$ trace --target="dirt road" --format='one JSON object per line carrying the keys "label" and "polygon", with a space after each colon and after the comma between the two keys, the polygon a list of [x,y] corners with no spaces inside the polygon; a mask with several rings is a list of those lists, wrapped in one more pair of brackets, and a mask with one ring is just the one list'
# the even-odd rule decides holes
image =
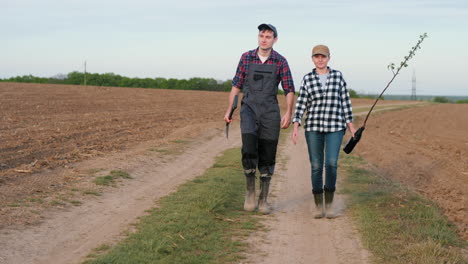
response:
{"label": "dirt road", "polygon": [[262,263],[277,264],[291,263],[300,264],[312,263],[333,264],[341,263],[354,264],[363,264],[368,263],[369,254],[361,245],[359,237],[346,213],[344,203],[345,197],[341,195],[335,195],[334,210],[340,216],[334,219],[314,219],[315,209],[311,192],[310,169],[306,144],[302,129],[296,146],[288,139],[280,151],[281,155],[287,159],[285,166],[279,169],[273,180],[272,197],[271,201],[274,207],[273,215],[267,217],[266,225],[270,231],[265,234],[260,232],[256,235],[250,237],[253,249],[247,262],[258,264]]}

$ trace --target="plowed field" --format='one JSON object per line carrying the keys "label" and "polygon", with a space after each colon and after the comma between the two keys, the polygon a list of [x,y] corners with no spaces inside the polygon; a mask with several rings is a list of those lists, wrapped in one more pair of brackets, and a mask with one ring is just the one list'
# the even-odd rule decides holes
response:
{"label": "plowed field", "polygon": [[42,172],[61,167],[66,167],[72,163],[128,148],[149,140],[164,139],[176,130],[189,126],[195,126],[199,130],[202,124],[222,120],[226,105],[227,93],[216,92],[161,90],[130,88],[89,87],[77,86],[6,83],[0,83],[0,215],[2,215],[2,207],[28,197],[32,194],[60,190],[64,182],[63,178],[49,177]]}
{"label": "plowed field", "polygon": [[468,240],[468,216],[467,212],[468,178],[468,104],[440,104],[423,107],[382,113],[377,113],[369,119],[362,140],[355,149],[356,153],[363,156],[366,160],[376,165],[388,177],[392,178],[417,190],[427,197],[435,201],[448,217],[456,223],[464,238]]}

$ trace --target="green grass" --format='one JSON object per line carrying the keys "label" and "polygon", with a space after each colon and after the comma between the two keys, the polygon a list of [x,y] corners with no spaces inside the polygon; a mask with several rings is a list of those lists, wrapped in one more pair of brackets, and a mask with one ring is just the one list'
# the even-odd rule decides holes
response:
{"label": "green grass", "polygon": [[89,195],[100,196],[103,195],[99,192],[94,190],[85,190],[81,193],[84,195]]}
{"label": "green grass", "polygon": [[92,169],[88,169],[86,172],[87,174],[92,175],[93,175],[99,172],[105,170],[102,168],[90,168]]}
{"label": "green grass", "polygon": [[218,157],[216,163],[201,176],[187,183],[180,186],[176,192],[161,199],[158,208],[150,210],[149,215],[142,217],[137,225],[137,232],[131,234],[123,241],[111,249],[108,253],[86,262],[95,264],[102,263],[222,263],[239,263],[243,258],[241,252],[247,250],[247,244],[241,240],[253,230],[260,227],[259,219],[252,213],[243,212],[244,184],[244,179],[240,162],[240,148],[234,148],[226,151],[222,156]]}
{"label": "green grass", "polygon": [[112,248],[110,247],[112,246],[105,244],[102,245],[97,248],[93,250],[99,252],[106,251],[107,251]]}
{"label": "green grass", "polygon": [[96,177],[97,178],[93,182],[97,185],[103,185],[107,186],[115,183],[115,180],[119,178],[127,179],[131,179],[132,177],[126,172],[119,170],[112,170],[109,175]]}
{"label": "green grass", "polygon": [[151,148],[148,150],[152,152],[165,153],[169,153],[170,151],[166,149]]}
{"label": "green grass", "polygon": [[42,204],[44,203],[44,199],[40,198],[29,198],[28,201],[30,202]]}
{"label": "green grass", "polygon": [[71,200],[70,203],[75,206],[79,206],[83,203],[81,201],[75,200]]}
{"label": "green grass", "polygon": [[171,141],[171,142],[179,144],[189,143],[191,141],[188,140],[179,139],[175,140]]}
{"label": "green grass", "polygon": [[50,205],[55,206],[64,206],[67,204],[62,201],[56,200],[52,200],[50,203]]}
{"label": "green grass", "polygon": [[115,178],[119,178],[130,179],[132,178],[127,172],[119,170],[114,170],[110,172],[110,175],[114,177]]}
{"label": "green grass", "polygon": [[87,255],[87,258],[97,258],[103,255],[108,252],[111,248],[111,246],[107,244],[104,244],[94,249],[93,252]]}
{"label": "green grass", "polygon": [[112,175],[107,175],[105,176],[100,176],[95,179],[94,183],[97,185],[110,185],[110,184],[115,182],[114,177],[110,176]]}
{"label": "green grass", "polygon": [[438,263],[468,263],[462,256],[460,248],[466,248],[467,243],[457,235],[455,227],[447,219],[433,202],[396,183],[381,177],[369,169],[365,169],[366,162],[360,158],[350,155],[342,155],[339,165],[347,176],[342,192],[350,196],[349,210],[357,224],[359,230],[362,235],[364,244],[373,253],[374,263],[419,263],[423,264]]}

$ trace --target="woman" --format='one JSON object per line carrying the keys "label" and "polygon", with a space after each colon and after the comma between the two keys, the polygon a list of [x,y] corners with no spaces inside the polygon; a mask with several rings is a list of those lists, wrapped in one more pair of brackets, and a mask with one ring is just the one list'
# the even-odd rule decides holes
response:
{"label": "woman", "polygon": [[[337,168],[337,162],[343,137],[347,126],[354,137],[355,129],[353,123],[352,106],[346,84],[341,72],[328,67],[330,56],[329,48],[324,45],[316,45],[312,51],[312,60],[316,68],[311,72],[305,75],[303,79],[296,105],[296,109],[293,121],[294,125],[292,136],[292,141],[296,144],[298,133],[298,129],[301,124],[302,117],[306,109],[308,113],[306,119],[304,127],[311,166],[311,172],[312,190],[314,197],[314,201],[318,211],[314,218],[334,218],[335,215],[330,208],[333,201],[334,193],[336,188]],[[325,154],[325,167],[326,177],[325,184],[323,187],[323,178],[324,152]],[[325,211],[323,204],[325,196]]]}

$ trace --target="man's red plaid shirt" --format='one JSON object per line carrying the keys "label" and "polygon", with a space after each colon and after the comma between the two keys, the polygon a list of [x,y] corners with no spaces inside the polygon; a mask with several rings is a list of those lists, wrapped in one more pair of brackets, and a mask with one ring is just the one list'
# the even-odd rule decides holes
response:
{"label": "man's red plaid shirt", "polygon": [[[286,96],[290,92],[295,92],[295,90],[291,72],[288,63],[286,59],[276,51],[272,50],[269,57],[264,64],[277,64],[276,70],[277,78],[277,86],[280,82]],[[253,50],[246,52],[242,55],[237,68],[235,77],[234,77],[232,82],[232,86],[242,89],[249,69],[249,63],[262,64],[262,63],[258,55],[258,48]]]}

